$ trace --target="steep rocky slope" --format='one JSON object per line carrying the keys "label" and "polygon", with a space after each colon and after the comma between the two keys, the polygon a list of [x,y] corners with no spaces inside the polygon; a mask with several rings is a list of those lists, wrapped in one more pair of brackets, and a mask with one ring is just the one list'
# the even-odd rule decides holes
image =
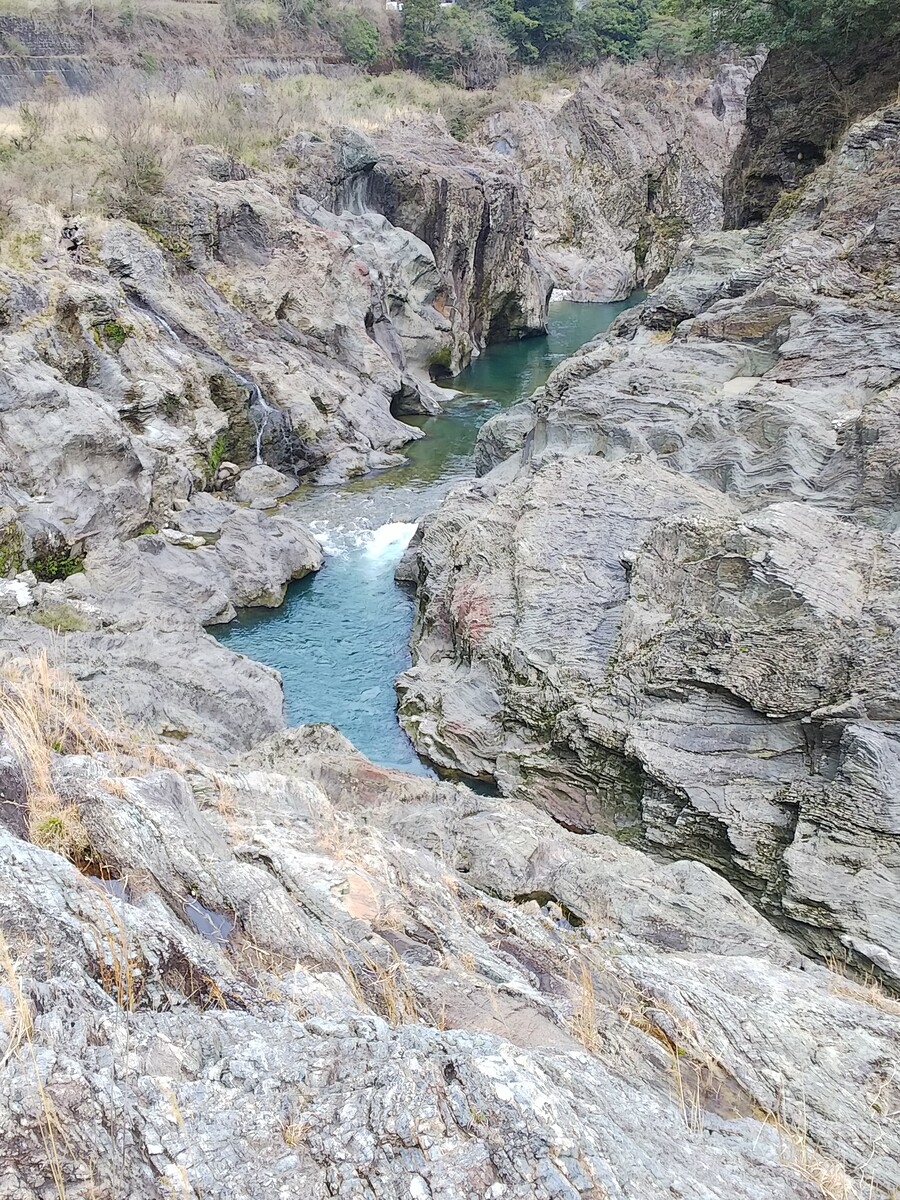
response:
{"label": "steep rocky slope", "polygon": [[520,176],[504,159],[460,144],[437,124],[430,129],[420,121],[373,140],[351,129],[335,130],[330,143],[303,137],[287,147],[287,156],[296,169],[300,188],[337,212],[378,213],[394,225],[410,232],[430,247],[446,285],[432,298],[436,308],[449,319],[455,337],[451,355],[433,355],[431,364],[453,374],[488,342],[543,333],[551,279],[531,252],[531,218]]}
{"label": "steep rocky slope", "polygon": [[755,59],[743,64],[724,64],[713,75],[690,73],[659,78],[648,68],[608,69],[606,76],[586,76],[574,92],[562,90],[538,103],[527,102],[494,114],[476,134],[485,146],[517,163],[527,182],[535,228],[535,243],[553,273],[558,288],[581,300],[623,299],[640,284],[658,282],[668,269],[681,239],[723,227],[722,180],[743,132],[746,94],[759,64]]}
{"label": "steep rocky slope", "polygon": [[726,172],[723,195],[725,228],[738,228],[757,224],[768,216],[784,191],[794,192],[811,172],[822,164],[850,123],[895,99],[900,68],[900,47],[892,43],[865,46],[839,56],[824,57],[801,49],[772,51],[746,94],[746,118],[740,142]]}
{"label": "steep rocky slope", "polygon": [[[672,1196],[800,1200],[849,1194],[855,1178],[873,1196],[899,1185],[894,1066],[900,1014],[893,1002],[808,963],[719,877],[698,864],[659,865],[605,837],[567,834],[538,809],[375,768],[332,731],[312,727],[277,735],[223,772],[99,734],[60,683],[37,671],[47,738],[71,739],[73,754],[38,745],[9,713],[32,686],[27,670],[2,682],[8,743],[0,759],[0,910],[4,1073],[0,1089],[3,1194],[13,1200],[56,1194],[252,1198],[262,1195],[529,1198]],[[70,862],[17,836],[35,801],[36,771],[46,768],[41,806],[54,802],[68,824]]]}
{"label": "steep rocky slope", "polygon": [[548,277],[532,257],[529,201],[511,164],[430,133],[419,161],[398,137],[293,139],[265,175],[208,150],[186,152],[152,229],[95,218],[76,226],[21,207],[3,234],[0,429],[0,1193],[9,1200],[318,1197],[457,1200],[671,1200],[885,1200],[900,1188],[897,1061],[900,1009],[887,994],[810,960],[756,908],[762,904],[810,945],[893,971],[893,524],[896,214],[880,189],[894,182],[898,121],[890,114],[861,128],[781,230],[712,236],[681,252],[676,273],[614,337],[566,364],[534,402],[490,424],[478,452],[496,470],[433,517],[421,541],[417,665],[404,682],[406,717],[422,748],[445,764],[499,780],[509,797],[379,769],[327,727],[286,730],[278,674],[229,652],[201,630],[245,605],[278,605],[288,582],[322,565],[321,547],[280,502],[305,472],[324,482],[388,463],[411,431],[396,415],[432,404],[425,371],[457,363],[489,337],[532,332],[542,323]]}
{"label": "steep rocky slope", "polygon": [[896,529],[900,320],[897,190],[900,179],[900,110],[888,109],[853,127],[787,214],[764,230],[709,236],[684,253],[667,281],[603,340],[562,366],[532,404],[489,423],[481,459],[512,455],[479,482],[454,493],[426,526],[420,549],[414,666],[399,683],[404,722],[420,750],[440,764],[498,781],[506,793],[527,792],[572,829],[602,830],[667,855],[689,856],[716,867],[812,950],[859,964],[900,985],[897,777],[898,553]]}

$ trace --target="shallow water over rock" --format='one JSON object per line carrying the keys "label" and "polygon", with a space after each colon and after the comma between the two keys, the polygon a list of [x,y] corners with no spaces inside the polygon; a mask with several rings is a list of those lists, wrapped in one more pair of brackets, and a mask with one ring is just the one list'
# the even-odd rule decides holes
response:
{"label": "shallow water over rock", "polygon": [[449,385],[456,392],[439,416],[407,419],[428,435],[406,448],[407,463],[337,488],[311,488],[289,507],[309,526],[326,551],[325,567],[291,586],[281,609],[245,609],[233,623],[210,630],[230,648],[278,669],[282,677],[290,723],[332,723],[375,763],[419,773],[429,773],[396,720],[395,677],[410,665],[409,640],[413,610],[412,597],[394,582],[394,570],[421,517],[434,508],[454,485],[474,475],[472,452],[478,429],[491,416],[530,395],[544,381],[556,365],[609,326],[616,316],[639,298],[614,304],[551,304],[548,337],[491,346]]}

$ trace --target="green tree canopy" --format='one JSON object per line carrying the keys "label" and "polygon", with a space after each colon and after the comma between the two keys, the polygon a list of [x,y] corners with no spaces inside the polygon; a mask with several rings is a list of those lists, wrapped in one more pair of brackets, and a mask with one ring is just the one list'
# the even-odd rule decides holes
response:
{"label": "green tree canopy", "polygon": [[668,0],[666,7],[673,15],[693,17],[697,39],[710,45],[724,40],[749,49],[762,45],[772,48],[797,46],[825,52],[840,52],[866,42],[875,42],[900,33],[900,3],[896,0]]}
{"label": "green tree canopy", "polygon": [[586,62],[598,61],[607,57],[615,57],[624,60],[632,59],[637,53],[639,41],[647,27],[651,10],[650,0],[590,0],[576,12],[573,25],[572,41],[579,58]]}

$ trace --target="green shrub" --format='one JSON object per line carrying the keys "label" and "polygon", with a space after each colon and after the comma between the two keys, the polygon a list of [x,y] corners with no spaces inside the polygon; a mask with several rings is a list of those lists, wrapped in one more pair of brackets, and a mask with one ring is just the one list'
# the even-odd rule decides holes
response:
{"label": "green shrub", "polygon": [[208,486],[214,480],[219,467],[224,459],[226,448],[226,438],[224,434],[220,434],[216,439],[211,448],[208,455],[204,470],[204,474]]}
{"label": "green shrub", "polygon": [[61,534],[41,533],[34,536],[32,548],[33,556],[27,564],[39,581],[48,583],[58,581],[83,570],[83,556],[72,553],[72,549]]}
{"label": "green shrub", "polygon": [[382,48],[380,34],[374,23],[360,13],[353,10],[344,10],[337,18],[335,31],[344,53],[351,62],[361,66],[370,66],[382,56]]}
{"label": "green shrub", "polygon": [[105,322],[98,327],[99,335],[110,347],[116,351],[120,350],[127,338],[134,332],[133,327],[123,325],[113,320]]}
{"label": "green shrub", "polygon": [[[13,516],[0,522],[0,578],[15,576],[22,570],[24,565],[23,542],[22,530]],[[8,508],[5,513],[12,513]]]}

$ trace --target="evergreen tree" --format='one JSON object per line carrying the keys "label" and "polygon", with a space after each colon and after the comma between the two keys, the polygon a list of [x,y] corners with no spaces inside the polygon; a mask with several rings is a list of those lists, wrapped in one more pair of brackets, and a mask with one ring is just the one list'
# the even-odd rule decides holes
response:
{"label": "evergreen tree", "polygon": [[402,38],[399,48],[403,57],[410,65],[415,66],[421,63],[425,56],[428,42],[438,27],[441,14],[440,0],[404,0],[402,20]]}
{"label": "evergreen tree", "polygon": [[516,8],[535,24],[533,40],[540,54],[544,54],[561,46],[567,36],[572,30],[575,15],[574,0],[516,0]]}
{"label": "evergreen tree", "polygon": [[574,21],[573,40],[579,58],[587,63],[609,57],[629,60],[636,56],[640,39],[647,29],[649,17],[649,0],[590,0],[576,12]]}

